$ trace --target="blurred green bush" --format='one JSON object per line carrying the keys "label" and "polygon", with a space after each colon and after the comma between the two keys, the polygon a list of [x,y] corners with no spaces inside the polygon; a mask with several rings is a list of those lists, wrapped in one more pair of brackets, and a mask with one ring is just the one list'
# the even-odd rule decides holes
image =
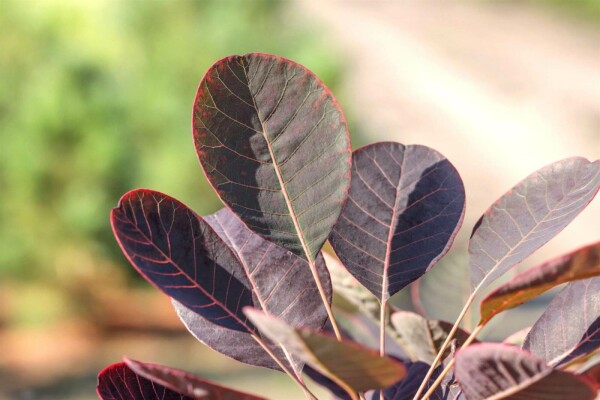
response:
{"label": "blurred green bush", "polygon": [[274,53],[299,61],[313,70],[330,86],[335,87],[341,64],[315,31],[301,25],[280,1],[42,1],[28,2],[4,0],[0,4],[0,186],[2,194],[0,213],[0,282],[28,282],[63,289],[93,291],[95,286],[76,289],[86,281],[101,285],[128,268],[110,232],[108,216],[122,194],[135,187],[146,187],[168,193],[189,204],[200,214],[212,212],[220,206],[204,179],[192,145],[191,132],[191,107],[197,85],[206,69],[220,57],[254,51]]}

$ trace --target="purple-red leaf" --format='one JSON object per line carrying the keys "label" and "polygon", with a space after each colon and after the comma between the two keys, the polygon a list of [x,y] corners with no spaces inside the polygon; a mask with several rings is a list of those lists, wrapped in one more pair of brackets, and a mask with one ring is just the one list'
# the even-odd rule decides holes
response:
{"label": "purple-red leaf", "polygon": [[150,363],[144,363],[126,358],[124,358],[125,364],[135,373],[143,378],[151,380],[177,392],[190,397],[211,400],[266,400],[261,397],[231,389],[184,371],[162,365]]}
{"label": "purple-red leaf", "polygon": [[331,93],[313,73],[295,62],[271,55],[253,53],[240,56],[230,56],[219,61],[209,68],[198,89],[193,112],[194,140],[199,160],[208,178],[222,200],[253,230],[273,242],[311,261],[316,258],[338,217],[346,197],[350,179],[351,149],[346,123],[341,109]]}
{"label": "purple-red leaf", "polygon": [[[212,348],[237,360],[274,369],[280,368],[252,336],[258,333],[242,312],[242,307],[248,305],[269,311],[294,325],[308,324],[318,330],[326,320],[326,313],[306,262],[288,251],[274,246],[250,231],[226,209],[204,220],[178,201],[163,194],[147,190],[138,190],[127,193],[112,214],[113,229],[122,249],[135,268],[148,280],[175,300],[176,309],[183,322],[197,338]],[[316,264],[327,291],[331,296],[330,282],[323,260],[319,258]],[[282,362],[286,363],[284,354],[278,346],[273,345],[271,350]]]}
{"label": "purple-red leaf", "polygon": [[[385,400],[412,400],[419,388],[429,369],[430,365],[421,361],[407,364],[408,370],[407,374],[404,379],[385,389],[383,392]],[[431,400],[450,400],[452,399],[444,394],[450,389],[443,383],[436,388],[429,398]],[[437,379],[442,368],[438,367],[434,372],[429,381],[431,385]],[[374,391],[367,398],[370,400],[381,400],[379,391]],[[430,385],[424,386],[427,391]]]}
{"label": "purple-red leaf", "polygon": [[542,315],[530,330],[523,344],[523,348],[543,359],[549,364],[554,366],[564,364],[575,358],[590,353],[600,347],[600,277],[593,278],[569,283],[552,301]]}
{"label": "purple-red leaf", "polygon": [[[233,250],[238,256],[247,274],[255,284],[254,295],[261,309],[266,310],[294,326],[303,326],[318,330],[322,327],[327,317],[326,312],[308,266],[305,260],[255,234],[248,229],[229,209],[225,208],[204,219]],[[243,332],[222,328],[174,301],[174,306],[180,318],[189,331],[198,339],[212,348],[235,359],[249,364],[277,368],[272,359],[248,332]],[[316,264],[320,279],[323,283],[330,302],[332,294],[330,278],[322,256],[318,256]],[[269,346],[272,352],[282,360],[284,356],[279,346]]]}
{"label": "purple-red leaf", "polygon": [[482,216],[473,231],[469,244],[471,283],[472,288],[484,288],[551,239],[572,221],[591,201],[600,187],[600,161],[591,162],[583,158],[569,158],[549,165],[531,174],[496,201]]}
{"label": "purple-red leaf", "polygon": [[109,366],[104,369],[99,373],[98,378],[97,393],[100,399],[105,400],[183,400],[206,399],[207,392],[199,388],[193,397],[187,396],[177,392],[141,376],[132,371],[123,361]]}
{"label": "purple-red leaf", "polygon": [[497,314],[503,311],[517,306],[562,283],[588,278],[600,275],[600,242],[598,242],[552,260],[530,269],[516,276],[486,296],[480,303],[480,311],[481,317],[480,324],[484,324]]}
{"label": "purple-red leaf", "polygon": [[533,399],[540,400],[593,400],[597,394],[593,386],[588,380],[564,371],[554,370],[537,357],[510,345],[491,343],[482,343],[473,345],[458,351],[456,355],[455,376],[466,398],[472,400],[514,399],[523,400]]}
{"label": "purple-red leaf", "polygon": [[352,180],[347,202],[330,238],[333,248],[340,259],[350,272],[379,299],[386,300],[405,286],[425,273],[447,252],[462,221],[465,197],[463,184],[457,172],[450,162],[434,150],[420,145],[405,146],[392,142],[382,142],[366,146],[355,151],[353,155]]}
{"label": "purple-red leaf", "polygon": [[142,276],[165,293],[212,322],[225,328],[241,331],[248,331],[252,330],[241,310],[245,306],[256,306],[249,280],[238,258],[208,223],[180,202],[164,194],[149,190],[142,189],[129,192],[121,198],[118,207],[111,211],[111,220],[114,233],[125,255]]}

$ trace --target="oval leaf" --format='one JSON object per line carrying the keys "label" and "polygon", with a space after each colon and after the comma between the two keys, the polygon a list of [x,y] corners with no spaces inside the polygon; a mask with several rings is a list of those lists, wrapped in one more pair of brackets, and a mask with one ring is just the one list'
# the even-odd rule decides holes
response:
{"label": "oval leaf", "polygon": [[403,378],[407,372],[403,364],[388,357],[382,357],[376,352],[346,340],[338,341],[333,337],[321,334],[305,329],[295,329],[284,322],[255,309],[245,308],[244,310],[252,322],[267,336],[273,341],[279,343],[288,348],[290,352],[346,390],[353,399],[357,398],[354,392],[361,392],[371,389],[384,388]]}
{"label": "oval leaf", "polygon": [[[383,392],[385,400],[412,400],[417,392],[429,369],[430,365],[421,361],[407,364],[408,372],[404,379],[385,389]],[[447,393],[451,390],[447,382],[442,382],[429,397],[430,400],[452,400],[454,397],[448,397]],[[428,389],[435,381],[443,368],[438,367],[431,376],[429,383],[424,389]],[[374,391],[366,398],[369,400],[381,400],[380,391]]]}
{"label": "oval leaf", "polygon": [[587,380],[570,373],[550,368],[540,359],[513,346],[502,344],[484,343],[473,345],[458,351],[456,355],[455,376],[466,397],[470,400],[520,399],[553,400],[573,399],[582,400],[593,400],[596,394],[595,390]]}
{"label": "oval leaf", "polygon": [[223,201],[253,230],[273,242],[311,261],[315,259],[338,217],[346,197],[350,179],[351,149],[346,123],[341,109],[331,93],[315,75],[301,65],[286,59],[264,54],[253,53],[240,56],[230,56],[219,61],[210,67],[200,84],[195,101],[193,116],[194,139],[198,157],[207,177]]}
{"label": "oval leaf", "polygon": [[199,398],[209,400],[266,400],[263,398],[229,388],[223,386],[192,374],[187,372],[158,364],[144,363],[132,359],[124,358],[125,364],[136,374],[144,378],[160,384],[181,394],[195,398]]}
{"label": "oval leaf", "polygon": [[503,311],[517,306],[529,300],[562,283],[588,278],[600,275],[600,242],[579,249],[573,252],[547,262],[534,268],[528,270],[516,276],[486,296],[480,304],[481,319],[479,324],[484,324],[497,314]]}
{"label": "oval leaf", "polygon": [[205,221],[182,203],[164,194],[149,190],[142,189],[129,192],[120,199],[118,207],[111,211],[111,221],[114,233],[122,250],[130,262],[142,276],[159,289],[212,322],[225,328],[241,331],[252,330],[241,310],[245,306],[260,306],[254,301],[251,285],[240,261],[229,247]]}
{"label": "oval leaf", "polygon": [[183,400],[206,399],[207,392],[202,389],[198,389],[193,396],[184,395],[139,375],[134,372],[123,362],[108,366],[98,374],[97,393],[100,399],[105,400]]}
{"label": "oval leaf", "polygon": [[551,239],[570,223],[591,201],[600,187],[600,161],[590,162],[583,158],[569,158],[549,165],[533,173],[510,190],[494,203],[482,216],[473,231],[469,244],[469,253],[470,279],[472,288],[484,288]]}
{"label": "oval leaf", "polygon": [[600,276],[589,279],[570,283],[554,298],[545,311],[531,329],[524,342],[523,348],[538,356],[551,365],[561,365],[595,350],[600,346]]}
{"label": "oval leaf", "polygon": [[[406,352],[410,354],[413,361],[421,361],[430,364],[434,361],[436,357],[454,324],[444,321],[432,320],[428,320],[415,313],[406,311],[396,311],[391,316],[391,322],[394,329],[398,334],[397,339],[402,343],[402,347]],[[470,335],[459,327],[454,336],[457,341],[457,347],[462,345]],[[450,354],[451,349],[447,348],[444,354],[444,358]]]}
{"label": "oval leaf", "polygon": [[[258,333],[242,312],[241,307],[249,305],[259,308],[264,308],[294,325],[309,325],[318,330],[326,319],[326,313],[306,262],[290,252],[271,244],[254,234],[226,208],[205,220],[176,200],[161,193],[147,190],[137,190],[126,194],[112,214],[113,229],[122,249],[135,268],[148,280],[175,300],[177,312],[188,329],[201,341],[216,350],[237,360],[279,370],[278,365],[252,336]],[[318,259],[316,265],[327,290],[331,297],[330,282],[323,259]],[[273,345],[272,352],[286,364],[285,355],[278,346]],[[233,341],[238,346],[230,346]]]}
{"label": "oval leaf", "polygon": [[381,142],[358,149],[353,154],[352,179],[347,202],[338,221],[333,229],[330,241],[337,255],[350,272],[379,299],[386,300],[430,269],[448,250],[463,219],[465,197],[463,184],[457,172],[450,162],[437,152],[424,146],[415,145],[407,146],[392,142]]}

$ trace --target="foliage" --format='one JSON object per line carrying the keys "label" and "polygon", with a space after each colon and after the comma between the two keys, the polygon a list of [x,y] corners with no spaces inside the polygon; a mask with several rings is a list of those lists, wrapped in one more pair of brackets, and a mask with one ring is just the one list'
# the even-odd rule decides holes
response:
{"label": "foliage", "polygon": [[[388,306],[388,298],[429,271],[450,247],[464,215],[465,193],[459,174],[444,156],[424,146],[378,143],[351,152],[348,130],[341,108],[325,85],[307,69],[289,60],[259,53],[224,58],[211,66],[200,84],[193,109],[194,144],[205,174],[227,208],[203,218],[177,200],[156,191],[140,189],[126,193],[111,214],[112,229],[126,257],[143,277],[171,298],[182,321],[194,336],[210,347],[237,360],[287,373],[310,400],[316,398],[304,381],[303,372],[341,399],[482,399],[487,398],[594,399],[597,391],[599,327],[600,243],[592,244],[520,274],[488,295],[481,303],[481,321],[471,333],[458,328],[476,295],[556,235],[584,209],[600,189],[600,162],[575,157],[555,162],[531,174],[495,202],[474,226],[469,245],[470,296],[456,322],[435,321]],[[199,399],[252,398],[173,369],[129,360],[108,368],[100,376],[98,392],[102,399],[127,399],[142,395],[124,394],[128,379],[153,386],[142,397],[157,400],[159,390]],[[529,332],[522,347],[510,344],[476,342],[476,336],[493,316],[531,299],[561,283],[568,283]],[[359,283],[352,285],[332,284],[346,301],[346,308],[333,307],[331,278],[320,251],[328,238],[346,271]],[[363,340],[374,327],[379,340],[375,350]],[[104,377],[115,369],[121,371],[121,384]]]}

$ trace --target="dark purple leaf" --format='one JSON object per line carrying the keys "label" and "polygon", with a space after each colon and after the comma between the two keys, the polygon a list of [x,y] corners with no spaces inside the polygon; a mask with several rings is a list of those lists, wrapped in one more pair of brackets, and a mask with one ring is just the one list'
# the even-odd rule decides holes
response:
{"label": "dark purple leaf", "polygon": [[600,277],[597,277],[570,283],[554,298],[545,311],[531,329],[524,342],[523,348],[543,359],[549,364],[554,366],[563,364],[577,357],[582,356],[595,350],[600,346]]}
{"label": "dark purple leaf", "polygon": [[347,202],[330,238],[334,250],[348,270],[379,299],[385,300],[425,273],[447,252],[462,221],[465,197],[463,184],[457,172],[450,162],[434,150],[418,145],[405,146],[392,142],[382,142],[363,147],[353,152],[352,180]]}
{"label": "dark purple leaf", "polygon": [[531,174],[496,201],[482,216],[473,231],[469,244],[471,283],[472,288],[484,288],[551,239],[572,221],[591,201],[600,187],[600,161],[590,162],[583,158],[569,158],[549,165]]}
{"label": "dark purple leaf", "polygon": [[305,365],[303,371],[308,377],[316,383],[330,391],[334,397],[335,400],[351,400],[351,397],[347,394],[345,390],[333,381],[309,365]]}
{"label": "dark purple leaf", "polygon": [[229,388],[223,386],[187,372],[158,364],[145,363],[125,358],[125,364],[135,373],[141,377],[162,385],[177,392],[193,398],[199,398],[209,400],[266,400],[263,398]]}
{"label": "dark purple leaf", "polygon": [[587,400],[593,400],[597,393],[588,380],[564,371],[554,370],[537,357],[510,345],[493,343],[479,343],[458,351],[456,355],[455,376],[466,398],[470,400],[497,399],[532,400],[564,400],[568,399]]}
{"label": "dark purple leaf", "polygon": [[[319,329],[327,317],[306,261],[254,234],[226,208],[204,220],[178,201],[160,193],[147,190],[138,190],[126,194],[112,214],[113,228],[123,250],[136,269],[148,280],[175,300],[176,310],[187,328],[201,341],[216,350],[233,358],[250,364],[279,369],[277,364],[253,337],[257,332],[240,309],[244,306],[251,305],[279,316],[294,326],[306,325]],[[330,282],[323,259],[319,258],[316,265],[327,292],[331,296]],[[285,355],[278,346],[273,345],[271,350],[285,364]]]}
{"label": "dark purple leaf", "polygon": [[253,298],[252,287],[240,261],[229,247],[205,221],[182,203],[164,194],[149,190],[142,189],[129,192],[120,199],[118,207],[111,211],[111,221],[114,233],[126,257],[142,276],[159,289],[212,322],[225,328],[241,331],[253,331],[242,311],[243,306],[260,306]]}
{"label": "dark purple leaf", "polygon": [[223,201],[253,230],[273,242],[311,261],[315,259],[338,217],[346,197],[350,179],[351,149],[346,123],[341,109],[331,93],[313,73],[295,62],[271,55],[252,53],[241,56],[230,56],[215,63],[207,72],[200,84],[195,101],[193,116],[194,138],[198,157],[209,180]]}
{"label": "dark purple leaf", "polygon": [[517,306],[529,300],[562,283],[588,278],[600,275],[600,242],[579,249],[530,269],[516,276],[486,296],[480,303],[480,309],[481,319],[479,324],[484,324],[497,314],[503,311]]}
{"label": "dark purple leaf", "polygon": [[270,339],[284,346],[293,354],[344,389],[353,400],[357,399],[355,392],[361,392],[371,389],[384,388],[403,378],[407,370],[402,363],[388,357],[382,357],[375,351],[364,347],[354,342],[344,340],[338,341],[334,337],[301,328],[293,328],[281,320],[268,315],[263,312],[248,307],[243,310],[255,325]]}
{"label": "dark purple leaf", "polygon": [[194,397],[186,396],[148,379],[138,375],[129,368],[124,362],[120,362],[107,367],[99,373],[98,378],[97,393],[100,399],[105,400],[183,400],[206,399],[205,395],[208,393],[203,390],[199,390]]}

